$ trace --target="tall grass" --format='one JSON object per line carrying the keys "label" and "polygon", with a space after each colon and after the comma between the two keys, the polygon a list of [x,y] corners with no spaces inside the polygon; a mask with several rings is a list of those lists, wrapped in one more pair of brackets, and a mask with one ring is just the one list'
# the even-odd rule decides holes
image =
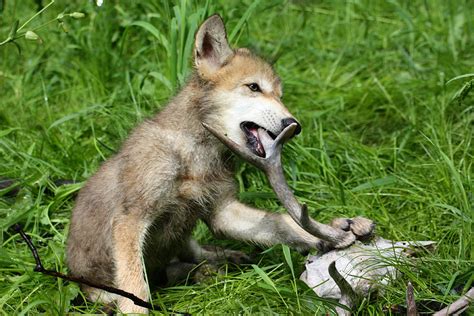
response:
{"label": "tall grass", "polygon": [[[403,275],[377,297],[369,297],[357,308],[360,314],[376,315],[404,305],[405,283],[412,280],[418,301],[451,302],[472,285],[474,275],[472,236],[474,213],[472,158],[474,40],[473,7],[469,1],[269,1],[106,1],[101,8],[90,2],[60,0],[54,3],[30,22],[22,31],[33,30],[41,37],[42,44],[21,38],[15,40],[22,50],[10,43],[0,47],[0,177],[16,180],[20,192],[13,196],[11,187],[0,191],[0,311],[6,315],[47,313],[98,312],[102,306],[75,302],[81,295],[78,286],[31,272],[34,263],[26,247],[9,227],[20,222],[34,239],[46,266],[65,272],[64,245],[75,193],[104,160],[115,153],[131,128],[163,107],[185,81],[190,72],[193,35],[200,22],[208,15],[219,12],[225,20],[231,42],[235,45],[248,47],[273,62],[285,85],[284,103],[303,124],[303,133],[285,147],[285,167],[289,181],[300,200],[308,204],[313,216],[323,221],[339,216],[366,216],[378,222],[378,235],[399,240],[437,240],[438,250],[401,268]],[[194,233],[201,241],[259,253],[253,266],[223,267],[225,273],[202,284],[187,284],[159,290],[153,293],[156,302],[177,310],[187,310],[194,314],[322,314],[334,310],[334,302],[319,298],[297,279],[303,268],[304,258],[283,245],[264,250],[233,241],[216,241],[201,223]],[[263,175],[254,168],[242,163],[236,175],[242,200],[271,211],[282,212]],[[0,1],[0,42],[7,38],[16,19],[21,25],[39,10],[33,1]],[[66,19],[35,29],[63,13],[85,12],[84,19]],[[78,184],[56,187],[56,179],[74,179]]]}

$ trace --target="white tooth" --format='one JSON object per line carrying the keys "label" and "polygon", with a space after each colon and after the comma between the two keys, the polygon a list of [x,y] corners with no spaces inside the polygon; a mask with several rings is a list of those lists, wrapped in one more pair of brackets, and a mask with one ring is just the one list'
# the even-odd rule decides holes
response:
{"label": "white tooth", "polygon": [[267,131],[262,128],[260,128],[259,127],[258,132],[259,139],[262,145],[266,152],[269,150],[274,141],[273,140],[270,136]]}

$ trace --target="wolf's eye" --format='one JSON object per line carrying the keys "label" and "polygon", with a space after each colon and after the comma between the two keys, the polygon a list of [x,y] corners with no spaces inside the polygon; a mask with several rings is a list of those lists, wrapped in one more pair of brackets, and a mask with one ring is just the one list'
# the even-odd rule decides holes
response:
{"label": "wolf's eye", "polygon": [[262,92],[258,84],[256,83],[249,83],[251,84],[247,84],[247,86],[251,91],[256,92]]}

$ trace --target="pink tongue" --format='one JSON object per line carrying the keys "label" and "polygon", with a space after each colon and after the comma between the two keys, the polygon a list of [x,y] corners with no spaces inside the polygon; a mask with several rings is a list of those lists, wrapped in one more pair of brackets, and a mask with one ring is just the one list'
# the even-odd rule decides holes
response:
{"label": "pink tongue", "polygon": [[257,128],[250,128],[249,130],[258,140],[258,132]]}
{"label": "pink tongue", "polygon": [[259,133],[258,134],[258,129],[254,128],[251,128],[249,131],[256,137],[257,141],[257,147],[256,149],[259,154],[264,155],[265,153],[264,149],[260,140]]}

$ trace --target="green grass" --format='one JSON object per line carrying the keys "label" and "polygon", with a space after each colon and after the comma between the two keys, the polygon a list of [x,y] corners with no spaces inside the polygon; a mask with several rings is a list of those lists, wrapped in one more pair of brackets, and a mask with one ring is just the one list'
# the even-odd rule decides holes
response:
{"label": "green grass", "polygon": [[[78,312],[98,313],[100,305],[72,305],[72,300],[80,294],[78,286],[32,272],[34,262],[26,246],[10,228],[19,222],[33,238],[47,267],[65,271],[64,246],[75,192],[103,161],[117,150],[131,128],[163,107],[189,73],[193,32],[202,19],[216,11],[223,16],[234,45],[249,47],[274,63],[284,82],[284,103],[303,124],[303,133],[285,147],[285,165],[288,179],[300,200],[306,202],[315,218],[325,222],[336,216],[366,216],[377,221],[379,236],[400,240],[434,240],[439,242],[437,250],[402,267],[403,275],[379,296],[364,300],[357,310],[360,315],[376,315],[394,305],[404,305],[406,282],[412,281],[418,301],[431,300],[450,303],[473,284],[474,265],[473,228],[473,112],[474,34],[474,7],[470,1],[261,1],[252,5],[253,1],[204,2],[108,1],[99,9],[90,1],[59,1],[52,5],[21,31],[31,30],[61,13],[79,11],[87,14],[83,19],[63,18],[68,34],[55,21],[35,31],[42,38],[42,44],[20,38],[15,41],[21,48],[21,56],[14,44],[0,45],[0,177],[17,179],[21,189],[16,197],[9,197],[7,190],[0,191],[0,313],[5,315]],[[304,257],[276,246],[259,254],[255,266],[228,267],[227,273],[205,284],[178,286],[153,292],[154,303],[197,314],[322,314],[334,307],[334,303],[317,297],[297,279],[303,268]],[[282,212],[264,176],[253,167],[241,163],[237,176],[243,200],[256,206]],[[20,19],[20,25],[37,12],[34,1],[0,1],[0,42],[6,39],[15,20]],[[203,224],[195,232],[199,240],[252,251],[256,248],[234,241],[214,241]],[[56,179],[75,179],[78,185],[55,187]],[[452,77],[471,74],[449,82]]]}

